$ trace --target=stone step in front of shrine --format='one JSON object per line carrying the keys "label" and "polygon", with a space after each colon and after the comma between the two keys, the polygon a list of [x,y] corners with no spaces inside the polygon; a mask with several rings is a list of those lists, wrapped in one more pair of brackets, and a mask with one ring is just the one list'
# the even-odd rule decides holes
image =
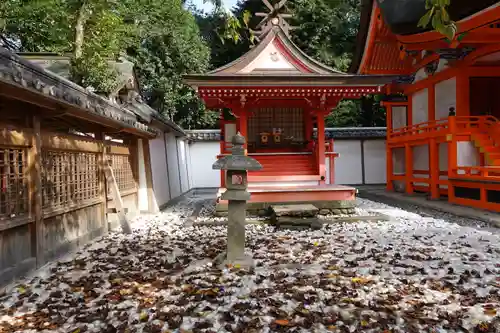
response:
{"label": "stone step in front of shrine", "polygon": [[282,217],[314,217],[318,215],[319,209],[315,206],[311,204],[293,204],[289,205],[270,205],[271,217],[278,219]]}
{"label": "stone step in front of shrine", "polygon": [[289,205],[271,205],[269,209],[272,224],[280,228],[289,229],[321,229],[322,223],[317,217],[319,210],[318,208],[311,204],[293,204]]}

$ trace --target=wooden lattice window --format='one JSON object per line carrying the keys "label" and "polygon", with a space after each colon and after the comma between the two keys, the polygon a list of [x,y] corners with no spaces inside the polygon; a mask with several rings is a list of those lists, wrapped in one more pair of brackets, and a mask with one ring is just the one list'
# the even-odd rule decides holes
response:
{"label": "wooden lattice window", "polygon": [[43,151],[42,158],[43,171],[42,175],[43,205],[44,208],[63,208],[69,205],[79,204],[99,198],[99,177],[98,154],[94,153],[80,152],[54,151]]}
{"label": "wooden lattice window", "polygon": [[0,147],[0,220],[9,219],[23,216],[29,214],[28,195],[27,154],[27,149],[23,148],[8,148]]}
{"label": "wooden lattice window", "polygon": [[110,156],[113,173],[119,188],[120,192],[134,190],[136,189],[136,184],[132,169],[129,155],[111,154]]}
{"label": "wooden lattice window", "polygon": [[304,114],[302,108],[259,108],[261,109],[252,110],[254,115],[250,117],[248,123],[248,138],[249,142],[259,142],[261,133],[272,133],[274,129],[280,129],[283,135],[283,139],[282,142],[285,146],[293,142],[300,142],[304,141]]}

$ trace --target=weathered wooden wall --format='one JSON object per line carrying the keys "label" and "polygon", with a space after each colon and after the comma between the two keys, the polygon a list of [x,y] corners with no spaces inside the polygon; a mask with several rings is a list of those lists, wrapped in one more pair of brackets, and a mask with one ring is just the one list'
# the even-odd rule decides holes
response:
{"label": "weathered wooden wall", "polygon": [[107,191],[103,171],[103,162],[110,161],[126,208],[133,215],[137,210],[137,173],[136,140],[132,139],[126,144],[120,144],[104,141],[102,133],[96,133],[96,139],[88,137],[63,135],[40,131],[40,124],[37,117],[33,117],[33,123],[30,129],[0,129],[0,286],[49,261],[82,245],[92,239],[106,233],[115,221],[113,214],[107,214],[114,204]]}

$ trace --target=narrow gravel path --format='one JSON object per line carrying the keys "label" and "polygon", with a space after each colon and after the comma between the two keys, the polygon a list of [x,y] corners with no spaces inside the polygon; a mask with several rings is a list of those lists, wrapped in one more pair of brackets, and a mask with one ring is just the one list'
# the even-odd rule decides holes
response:
{"label": "narrow gravel path", "polygon": [[202,205],[201,214],[211,208],[202,197],[188,199],[160,214],[140,217],[134,222],[132,235],[113,233],[94,242],[79,252],[39,272],[38,276],[18,285],[0,299],[0,332],[63,332],[67,333],[102,332],[400,332],[500,332],[500,236],[471,224],[456,224],[453,217],[425,216],[359,198],[361,209],[379,211],[394,218],[389,222],[365,222],[330,225],[318,231],[277,231],[271,227],[260,225],[247,225],[248,248],[256,262],[256,268],[248,272],[232,266],[222,270],[212,267],[211,261],[225,248],[226,227],[186,226],[186,221]]}

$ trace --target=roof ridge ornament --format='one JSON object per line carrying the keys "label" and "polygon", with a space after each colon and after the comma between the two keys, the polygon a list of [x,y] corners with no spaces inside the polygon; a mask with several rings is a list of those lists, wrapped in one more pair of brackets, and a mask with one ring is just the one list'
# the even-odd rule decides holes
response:
{"label": "roof ridge ornament", "polygon": [[288,8],[287,8],[286,4],[289,0],[261,0],[270,12],[265,13],[259,12],[254,14],[262,19],[256,27],[256,28],[261,30],[254,31],[260,40],[264,36],[275,27],[280,27],[289,38],[289,32],[295,28],[289,24],[286,20],[293,17],[293,15],[287,12]]}

